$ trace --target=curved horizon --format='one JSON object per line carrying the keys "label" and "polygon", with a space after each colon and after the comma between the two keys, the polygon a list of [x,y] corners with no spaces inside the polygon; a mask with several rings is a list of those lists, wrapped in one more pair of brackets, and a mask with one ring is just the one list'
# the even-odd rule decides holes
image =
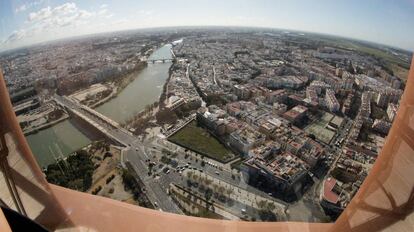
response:
{"label": "curved horizon", "polygon": [[161,1],[153,1],[149,2],[124,0],[119,2],[111,1],[99,2],[50,0],[25,1],[5,0],[0,3],[0,13],[3,17],[0,22],[0,50],[4,51],[28,46],[40,43],[73,37],[120,31],[167,27],[207,27],[211,26],[238,27],[253,27],[279,29],[331,35],[374,43],[414,52],[414,32],[411,24],[414,20],[414,0],[403,0],[397,3],[385,1],[370,1],[359,2],[355,0],[349,1],[319,1],[317,5],[312,1],[307,0],[279,1],[269,1],[265,0],[257,1],[200,1],[194,2],[183,0],[172,1],[167,4]]}
{"label": "curved horizon", "polygon": [[210,29],[212,30],[221,28],[225,28],[232,29],[230,28],[247,29],[259,29],[265,31],[275,30],[278,31],[283,31],[291,33],[297,33],[308,34],[331,37],[336,37],[342,39],[353,41],[361,43],[369,43],[373,45],[379,46],[383,46],[394,49],[400,50],[412,54],[414,53],[414,49],[412,50],[388,44],[357,38],[348,37],[343,35],[331,34],[325,33],[284,28],[277,28],[254,26],[230,25],[181,25],[179,26],[163,26],[155,27],[133,28],[129,29],[117,30],[83,34],[70,36],[59,38],[55,38],[30,44],[20,46],[3,50],[0,46],[0,54],[22,49],[24,49],[43,45],[57,43],[63,41],[70,41],[85,38],[85,39],[90,38],[97,36],[109,35],[117,33],[135,32],[159,30],[173,30],[175,29],[180,30],[184,30],[188,28],[196,29]]}

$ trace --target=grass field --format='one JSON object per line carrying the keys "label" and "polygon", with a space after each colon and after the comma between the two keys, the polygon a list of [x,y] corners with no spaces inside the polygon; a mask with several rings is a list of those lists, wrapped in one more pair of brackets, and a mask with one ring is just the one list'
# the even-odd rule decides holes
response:
{"label": "grass field", "polygon": [[335,134],[336,133],[328,129],[326,129],[327,124],[331,121],[334,116],[334,115],[327,113],[325,113],[320,120],[316,121],[307,127],[305,129],[306,132],[315,135],[316,138],[321,141],[327,144],[329,144]]}
{"label": "grass field", "polygon": [[387,62],[387,67],[395,73],[393,74],[405,81],[408,75],[408,71],[410,66],[410,62],[407,62],[401,59],[397,56],[386,51],[382,49],[370,46],[354,41],[352,41],[347,39],[332,37],[333,38],[315,37],[319,39],[317,40],[323,41],[330,45],[335,47],[335,46],[347,49],[352,49],[366,54],[378,58],[382,59]]}
{"label": "grass field", "polygon": [[195,122],[189,124],[175,134],[170,137],[169,140],[174,143],[178,144],[189,149],[197,152],[219,161],[224,162],[234,158],[234,154],[229,150],[214,137],[210,135],[208,131],[202,128],[197,126]]}

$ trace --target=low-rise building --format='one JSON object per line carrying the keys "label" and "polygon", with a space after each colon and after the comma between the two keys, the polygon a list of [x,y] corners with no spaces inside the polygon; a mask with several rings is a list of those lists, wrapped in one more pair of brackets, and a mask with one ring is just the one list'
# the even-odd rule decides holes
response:
{"label": "low-rise building", "polygon": [[287,105],[283,104],[284,103],[279,103],[275,102],[274,104],[273,102],[273,108],[272,106],[273,113],[280,115],[286,112],[287,110]]}
{"label": "low-rise building", "polygon": [[346,184],[332,177],[328,177],[328,178],[324,180],[322,190],[321,188],[320,202],[321,206],[329,213],[339,215],[347,206],[359,188],[362,183],[361,180],[351,184]]}
{"label": "low-rise building", "polygon": [[300,124],[300,121],[305,117],[308,110],[307,107],[300,105],[293,107],[292,109],[284,113],[283,116],[285,118],[294,124]]}
{"label": "low-rise building", "polygon": [[290,200],[296,196],[301,194],[305,185],[307,180],[309,167],[306,163],[294,155],[288,152],[275,155],[273,159],[265,159],[260,155],[252,157],[244,162],[241,166],[242,174],[247,183],[255,185],[260,182],[266,185],[268,190],[284,197]]}
{"label": "low-rise building", "polygon": [[174,96],[169,97],[167,102],[166,107],[167,109],[174,110],[178,108],[184,104],[185,104],[184,98],[183,100],[182,98],[172,95]]}
{"label": "low-rise building", "polygon": [[278,90],[277,90],[267,93],[266,95],[266,99],[267,103],[272,104],[277,102],[278,103],[282,103],[286,101],[287,97],[286,90],[282,89]]}
{"label": "low-rise building", "polygon": [[229,139],[230,146],[240,153],[245,156],[247,156],[249,152],[249,150],[258,145],[262,144],[265,140],[266,136],[261,133],[249,127],[244,127],[246,128],[241,129],[230,134]]}
{"label": "low-rise building", "polygon": [[250,98],[250,93],[249,89],[245,86],[241,85],[235,85],[233,88],[233,90],[235,94],[238,98],[240,100],[246,100]]}

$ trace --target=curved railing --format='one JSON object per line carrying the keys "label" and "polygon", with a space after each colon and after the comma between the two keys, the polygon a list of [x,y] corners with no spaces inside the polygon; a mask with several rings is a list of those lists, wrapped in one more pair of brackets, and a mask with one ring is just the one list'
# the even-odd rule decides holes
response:
{"label": "curved railing", "polygon": [[[0,157],[3,175],[0,179],[0,197],[7,206],[16,210],[51,230],[72,231],[181,231],[270,231],[274,232],[283,231],[414,231],[414,80],[414,60],[396,118],[382,150],[369,175],[352,201],[335,223],[275,222],[251,222],[216,220],[178,215],[144,208],[93,195],[79,192],[53,185],[47,183],[28,145],[20,128],[12,108],[3,78],[0,71],[0,128],[1,136],[5,138],[2,143]],[[8,226],[0,210],[0,231],[7,231]]]}

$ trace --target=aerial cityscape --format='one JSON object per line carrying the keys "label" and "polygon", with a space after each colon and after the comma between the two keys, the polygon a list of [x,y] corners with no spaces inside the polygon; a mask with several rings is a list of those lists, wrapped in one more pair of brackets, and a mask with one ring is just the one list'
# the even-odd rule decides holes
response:
{"label": "aerial cityscape", "polygon": [[334,221],[351,200],[368,174],[380,151],[397,112],[412,54],[403,50],[360,41],[325,35],[273,29],[230,27],[182,27],[139,30],[103,34],[59,41],[3,52],[0,61],[14,108],[22,129],[48,181],[62,186],[166,212],[219,219],[255,221],[299,221],[322,222]]}

